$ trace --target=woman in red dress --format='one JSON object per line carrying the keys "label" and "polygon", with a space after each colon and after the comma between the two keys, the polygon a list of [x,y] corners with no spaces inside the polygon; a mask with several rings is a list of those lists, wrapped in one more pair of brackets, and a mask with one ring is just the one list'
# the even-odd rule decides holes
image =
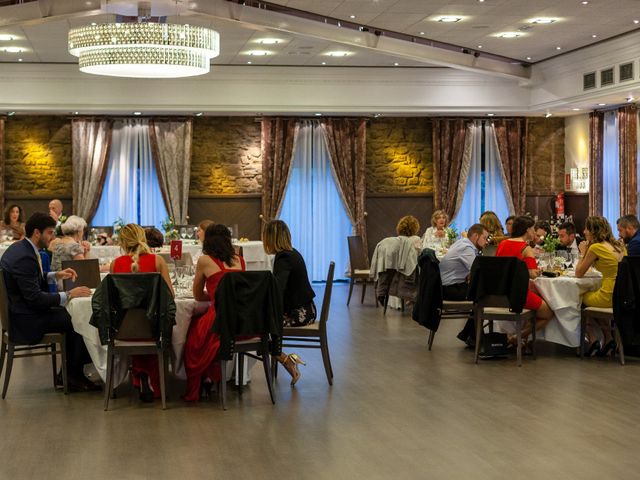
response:
{"label": "woman in red dress", "polygon": [[[120,247],[124,254],[113,261],[110,267],[110,273],[140,273],[159,272],[166,282],[173,295],[173,290],[169,275],[167,264],[162,257],[152,254],[146,242],[145,233],[141,226],[134,224],[128,224],[121,228],[118,237]],[[140,399],[144,402],[152,402],[154,398],[160,398],[159,366],[156,355],[131,355],[132,367],[131,373],[133,386],[140,390]]]}
{"label": "woman in red dress", "polygon": [[211,332],[216,317],[215,304],[215,291],[222,277],[229,271],[245,271],[244,259],[236,254],[231,242],[231,236],[229,230],[225,225],[217,224],[211,224],[206,228],[203,243],[203,255],[199,257],[196,267],[193,288],[194,299],[201,301],[210,301],[210,307],[201,317],[193,319],[189,327],[184,350],[184,361],[187,377],[187,390],[183,398],[186,401],[197,401],[200,396],[207,397],[210,393],[212,384],[222,380],[219,360],[217,356],[220,345],[220,339],[218,334]]}
{"label": "woman in red dress", "polygon": [[[529,246],[529,242],[533,240],[536,234],[534,227],[535,223],[533,219],[527,216],[518,216],[513,220],[512,229],[512,236],[501,241],[496,252],[496,256],[514,256],[524,261],[528,268],[530,279],[536,279],[540,274],[534,254],[534,250]],[[544,328],[549,321],[553,317],[553,312],[543,299],[531,289],[531,283],[525,305],[526,310],[527,309],[536,311],[536,331]],[[528,325],[522,330],[522,338],[527,339],[531,332],[530,326]],[[516,339],[515,335],[508,340],[512,343],[515,343]]]}

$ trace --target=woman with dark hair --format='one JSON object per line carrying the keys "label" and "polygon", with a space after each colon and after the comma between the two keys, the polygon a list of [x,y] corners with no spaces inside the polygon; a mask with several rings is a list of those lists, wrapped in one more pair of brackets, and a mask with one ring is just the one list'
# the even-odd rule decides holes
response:
{"label": "woman with dark hair", "polygon": [[200,398],[208,397],[214,382],[225,381],[221,374],[220,366],[217,356],[220,345],[219,335],[211,331],[216,318],[215,301],[215,291],[222,277],[229,271],[245,271],[245,261],[236,254],[232,244],[229,229],[223,224],[211,224],[206,228],[203,245],[203,255],[198,258],[193,286],[193,294],[195,299],[199,301],[210,301],[210,307],[201,317],[193,319],[189,327],[185,344],[184,355],[184,362],[187,375],[187,389],[183,399],[187,401],[196,401]]}
{"label": "woman with dark hair", "polygon": [[14,241],[23,239],[25,235],[24,213],[21,207],[16,204],[10,204],[5,209],[3,219],[0,225],[0,229],[13,236]]}
{"label": "woman with dark hair", "polygon": [[164,245],[164,237],[162,233],[158,229],[154,227],[144,228],[145,237],[148,245],[151,249],[160,248]]}
{"label": "woman with dark hair", "polygon": [[[291,246],[291,235],[286,223],[280,220],[272,220],[265,225],[262,236],[265,252],[269,254],[275,254],[273,273],[282,295],[284,311],[283,323],[285,327],[292,326],[298,327],[312,324],[316,318],[316,307],[313,300],[315,294],[309,281],[306,266],[302,255]],[[296,353],[287,355],[283,352],[277,359],[282,364],[292,377],[291,385],[295,385],[301,375],[296,365],[304,363]]]}
{"label": "woman with dark hair", "polygon": [[534,228],[535,233],[534,244],[531,246],[541,246],[545,241],[546,237],[552,233],[551,227],[548,221],[539,221],[535,223]]}
{"label": "woman with dark hair", "polygon": [[[514,220],[512,226],[512,236],[501,241],[496,252],[496,256],[514,256],[525,262],[529,271],[529,275],[532,280],[539,276],[539,272],[533,249],[528,245],[535,235],[534,227],[535,223],[531,217],[525,216],[517,216]],[[542,298],[530,288],[527,294],[526,302],[524,308],[536,311],[536,331],[543,328],[553,316],[553,312]],[[526,340],[531,332],[530,326],[528,325],[522,330],[522,338]],[[512,344],[516,341],[515,335],[509,339]]]}

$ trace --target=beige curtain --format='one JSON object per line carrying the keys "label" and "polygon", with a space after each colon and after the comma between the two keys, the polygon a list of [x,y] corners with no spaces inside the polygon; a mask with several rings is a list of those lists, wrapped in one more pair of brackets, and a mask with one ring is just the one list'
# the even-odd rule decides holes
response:
{"label": "beige curtain", "polygon": [[263,192],[262,197],[262,217],[264,222],[276,219],[280,211],[289,177],[292,163],[295,138],[297,128],[295,119],[268,117],[263,117],[261,127],[262,175]]}
{"label": "beige curtain", "polygon": [[464,189],[459,189],[461,175],[465,178],[468,173],[470,159],[472,134],[471,129],[474,122],[461,118],[434,118],[432,131],[433,143],[434,184],[433,188],[434,210],[444,210],[450,219],[454,217],[461,202],[460,196],[464,193]]}
{"label": "beige curtain", "polygon": [[152,152],[158,175],[160,187],[167,211],[177,225],[188,224],[188,203],[190,183],[192,139],[192,123],[191,119],[176,121],[151,120],[149,129]]}
{"label": "beige curtain", "polygon": [[526,182],[527,160],[526,142],[527,134],[527,120],[524,118],[513,118],[511,119],[498,119],[493,122],[496,140],[506,182],[505,186],[510,193],[513,203],[515,214],[523,214],[526,209]]}
{"label": "beige curtain", "polygon": [[112,133],[112,120],[106,119],[73,119],[72,124],[72,134],[73,202],[73,213],[83,218],[89,223],[96,212],[106,178]]}
{"label": "beige curtain", "polygon": [[602,185],[603,183],[603,146],[604,124],[604,113],[596,111],[589,114],[589,173],[590,177],[589,200],[589,215],[602,215],[603,197]]}
{"label": "beige curtain", "polygon": [[356,234],[362,237],[365,253],[367,250],[367,235],[365,217],[365,197],[366,183],[365,174],[366,152],[366,119],[329,118],[321,121],[331,161],[331,167],[340,194]]}
{"label": "beige curtain", "polygon": [[619,142],[620,172],[621,177],[620,182],[620,215],[636,214],[637,196],[637,109],[636,105],[630,105],[619,108],[617,113]]}
{"label": "beige curtain", "polygon": [[5,180],[5,169],[4,146],[4,124],[5,120],[4,117],[0,117],[0,212],[4,212],[5,190],[4,186]]}

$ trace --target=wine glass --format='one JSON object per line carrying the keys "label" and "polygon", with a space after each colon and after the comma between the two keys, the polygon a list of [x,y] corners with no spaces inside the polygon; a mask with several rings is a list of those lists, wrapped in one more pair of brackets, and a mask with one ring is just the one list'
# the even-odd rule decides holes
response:
{"label": "wine glass", "polygon": [[185,240],[187,237],[187,229],[185,227],[181,227],[180,230],[180,235],[183,240]]}

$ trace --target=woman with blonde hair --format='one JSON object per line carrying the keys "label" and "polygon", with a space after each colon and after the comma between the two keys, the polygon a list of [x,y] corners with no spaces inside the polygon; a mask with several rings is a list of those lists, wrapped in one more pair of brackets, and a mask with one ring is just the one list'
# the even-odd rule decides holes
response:
{"label": "woman with blonde hair", "polygon": [[488,243],[492,245],[497,245],[506,238],[504,232],[503,227],[500,221],[495,212],[491,211],[485,211],[480,215],[479,223],[485,227],[489,233]]}
{"label": "woman with blonde hair", "polygon": [[396,227],[396,231],[399,236],[403,236],[408,237],[416,249],[418,254],[422,249],[422,241],[417,234],[420,229],[420,224],[418,220],[413,216],[409,215],[401,218],[398,223]]}
{"label": "woman with blonde hair", "polygon": [[[116,258],[110,266],[110,273],[141,273],[158,272],[166,282],[172,294],[174,295],[167,265],[161,256],[153,254],[146,242],[145,231],[141,226],[134,224],[128,224],[120,229],[118,239],[123,255]],[[140,390],[140,399],[144,402],[152,402],[154,398],[160,398],[159,366],[156,355],[133,355],[131,375],[134,387]]]}
{"label": "woman with blonde hair", "polygon": [[[591,266],[602,273],[602,284],[598,290],[585,293],[582,300],[584,306],[606,308],[612,307],[613,291],[619,263],[625,254],[625,249],[623,244],[615,239],[607,219],[601,216],[591,216],[586,219],[584,233],[586,241],[581,243],[578,247],[582,257],[575,269],[575,276],[582,279]],[[596,320],[595,324],[588,324],[587,333],[590,345],[587,355],[606,355],[617,347],[612,337],[609,321]],[[601,329],[604,339],[604,347],[596,338],[595,329]]]}
{"label": "woman with blonde hair", "polygon": [[[313,299],[315,295],[308,278],[308,274],[304,260],[300,253],[291,246],[291,235],[286,223],[280,220],[272,220],[265,225],[262,235],[262,239],[266,253],[275,255],[273,266],[273,273],[282,295],[284,311],[283,322],[284,326],[305,326],[313,323],[316,318],[316,307]],[[277,359],[282,364],[292,377],[291,385],[295,385],[301,375],[298,369],[298,364],[304,364],[300,357],[294,353],[287,355],[283,351]]]}
{"label": "woman with blonde hair", "polygon": [[447,241],[447,236],[445,228],[448,226],[449,220],[448,216],[444,210],[435,210],[431,217],[431,226],[425,232],[422,239],[422,247],[426,248],[438,243],[443,244]]}

